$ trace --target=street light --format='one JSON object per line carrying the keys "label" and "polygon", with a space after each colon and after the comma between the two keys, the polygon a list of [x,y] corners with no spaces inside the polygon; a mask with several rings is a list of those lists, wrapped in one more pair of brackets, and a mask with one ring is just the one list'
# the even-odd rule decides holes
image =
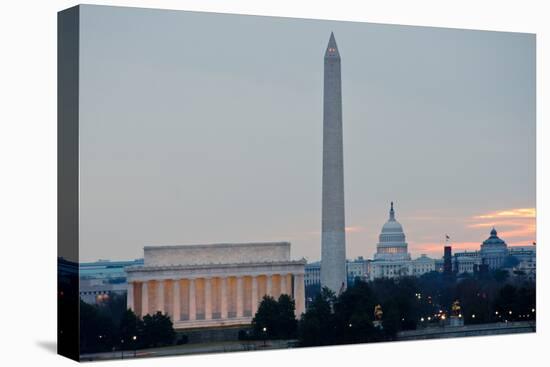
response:
{"label": "street light", "polygon": [[137,345],[136,340],[137,342],[137,337],[135,334],[132,338],[134,346],[134,358],[136,357],[137,353]]}
{"label": "street light", "polygon": [[264,326],[262,330],[264,334],[264,347],[266,346],[267,332],[267,328],[265,327]]}

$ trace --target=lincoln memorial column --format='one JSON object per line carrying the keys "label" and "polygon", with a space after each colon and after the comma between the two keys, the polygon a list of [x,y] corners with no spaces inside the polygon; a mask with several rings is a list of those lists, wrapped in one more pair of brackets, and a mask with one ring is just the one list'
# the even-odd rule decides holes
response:
{"label": "lincoln memorial column", "polygon": [[237,279],[236,301],[236,317],[238,318],[243,317],[244,313],[244,288],[243,284],[244,280],[242,276],[238,276]]}
{"label": "lincoln memorial column", "polygon": [[134,303],[134,282],[128,282],[127,293],[127,309],[135,310]]}
{"label": "lincoln memorial column", "polygon": [[295,312],[296,312],[296,316],[298,319],[305,310],[305,303],[304,280],[304,274],[294,274],[294,298],[296,307]]}
{"label": "lincoln memorial column", "polygon": [[141,316],[145,316],[145,315],[149,314],[149,303],[148,286],[148,282],[143,280],[142,285],[142,303]]}
{"label": "lincoln memorial column", "polygon": [[257,278],[256,276],[252,276],[252,282],[251,303],[251,309],[252,316],[253,318],[256,313],[258,305],[258,285]]}
{"label": "lincoln memorial column", "polygon": [[196,297],[195,280],[196,279],[193,278],[189,279],[189,320],[192,321],[196,320]]}
{"label": "lincoln memorial column", "polygon": [[287,274],[281,274],[280,277],[280,293],[283,294],[287,294],[289,293],[287,287]]}
{"label": "lincoln memorial column", "polygon": [[228,317],[228,302],[227,281],[227,277],[221,277],[220,280],[221,293],[220,298],[221,296],[220,305],[221,319],[227,319]]}
{"label": "lincoln memorial column", "polygon": [[164,313],[164,280],[158,280],[157,283],[157,301],[156,310],[161,312]]}
{"label": "lincoln memorial column", "polygon": [[180,301],[181,297],[180,292],[180,282],[179,278],[172,281],[173,287],[173,305],[172,310],[173,312],[172,321],[175,322],[179,321],[181,317],[181,312]]}
{"label": "lincoln memorial column", "polygon": [[211,278],[205,278],[205,287],[204,291],[205,303],[205,320],[211,320],[212,318],[212,283]]}
{"label": "lincoln memorial column", "polygon": [[268,275],[270,274],[266,275],[266,295],[271,296],[273,295],[272,279],[272,275]]}

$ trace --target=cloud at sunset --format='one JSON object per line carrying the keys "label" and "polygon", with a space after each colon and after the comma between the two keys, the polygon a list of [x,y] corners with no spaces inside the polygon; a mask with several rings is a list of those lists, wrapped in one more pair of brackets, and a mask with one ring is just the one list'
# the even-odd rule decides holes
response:
{"label": "cloud at sunset", "polygon": [[497,211],[475,216],[472,218],[468,228],[493,228],[497,229],[499,237],[503,238],[504,240],[513,244],[522,243],[530,243],[534,241],[536,236],[536,208],[517,208]]}
{"label": "cloud at sunset", "polygon": [[[512,246],[517,245],[528,245],[536,240],[536,208],[509,208],[453,217],[448,217],[433,215],[419,215],[411,216],[415,223],[414,228],[435,223],[450,235],[449,243],[455,251],[472,251],[479,250],[482,242],[489,237],[490,230],[494,227],[498,231],[498,236]],[[436,238],[431,235],[419,236],[411,233],[408,237],[410,250],[414,255],[425,254],[438,258],[442,256],[445,239],[445,232],[440,232]]]}
{"label": "cloud at sunset", "polygon": [[491,219],[514,218],[536,218],[536,208],[519,208],[517,209],[512,209],[492,212],[485,214],[474,216],[474,219]]}

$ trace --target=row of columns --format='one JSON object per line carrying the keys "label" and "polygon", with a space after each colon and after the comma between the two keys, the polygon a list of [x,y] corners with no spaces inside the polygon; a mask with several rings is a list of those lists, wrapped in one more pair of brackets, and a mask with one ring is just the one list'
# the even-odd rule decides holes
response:
{"label": "row of columns", "polygon": [[[280,294],[288,294],[294,297],[297,317],[305,310],[304,274],[294,274],[294,287],[293,292],[289,289],[288,276],[284,273],[280,278]],[[141,300],[136,300],[134,294],[134,282],[130,282],[128,286],[127,300],[128,308],[135,310],[136,301],[141,303],[141,315],[149,314],[150,306],[148,281],[143,281],[141,285]],[[181,290],[180,279],[172,279],[172,317],[174,322],[180,321],[181,313]],[[188,309],[189,321],[197,321],[197,294],[195,278],[188,278],[189,283],[188,292]],[[244,287],[244,276],[237,276],[236,281],[236,318],[244,317],[245,292]],[[228,319],[228,277],[220,277],[220,319]],[[212,320],[212,278],[204,278],[204,320]],[[166,312],[165,288],[165,280],[156,280],[156,311]],[[251,276],[251,286],[250,303],[252,316],[256,313],[259,302],[258,276]],[[266,295],[273,295],[273,279],[271,275],[266,275]]]}

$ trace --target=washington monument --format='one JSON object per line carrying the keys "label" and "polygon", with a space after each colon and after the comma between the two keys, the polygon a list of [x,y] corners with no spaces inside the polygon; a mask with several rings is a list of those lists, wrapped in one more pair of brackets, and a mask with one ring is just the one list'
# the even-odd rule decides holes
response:
{"label": "washington monument", "polygon": [[346,287],[345,223],[343,162],[342,102],[341,89],[341,60],[333,33],[331,33],[327,48],[324,57],[324,95],[323,118],[323,164],[322,199],[322,234],[321,245],[322,249],[321,264],[321,287],[326,286],[337,294]]}

